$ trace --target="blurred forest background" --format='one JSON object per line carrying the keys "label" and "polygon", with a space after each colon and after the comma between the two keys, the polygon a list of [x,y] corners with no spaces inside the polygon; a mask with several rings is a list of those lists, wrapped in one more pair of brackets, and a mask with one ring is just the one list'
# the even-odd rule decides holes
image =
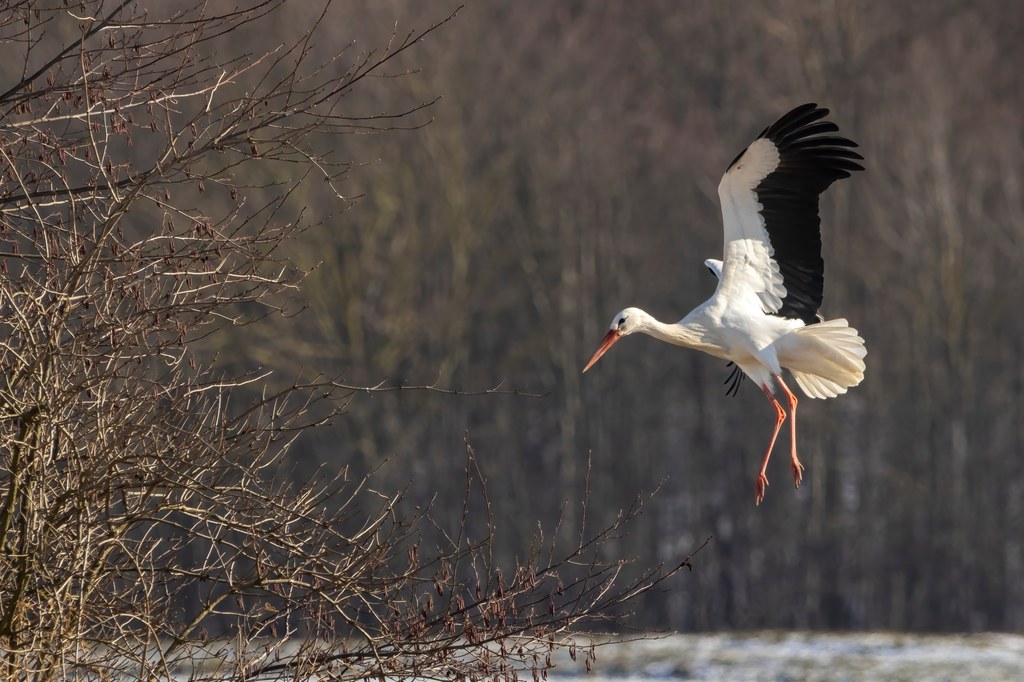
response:
{"label": "blurred forest background", "polygon": [[[1024,164],[1021,160],[1024,94],[1024,8],[1015,2],[807,2],[803,0],[607,3],[489,0],[469,3],[407,61],[417,72],[370,91],[380,99],[351,101],[352,111],[396,111],[443,96],[410,132],[356,138],[337,153],[356,162],[347,192],[363,197],[328,230],[302,241],[304,263],[321,265],[304,293],[308,311],[234,347],[240,361],[276,365],[284,376],[311,367],[343,373],[353,383],[398,382],[478,389],[499,384],[548,397],[445,398],[408,392],[355,399],[347,416],[305,448],[301,467],[385,464],[381,476],[441,513],[461,499],[462,437],[467,431],[486,473],[505,552],[521,554],[539,516],[549,521],[581,494],[590,452],[590,515],[612,515],[640,490],[662,489],[620,548],[623,555],[670,561],[714,534],[692,574],[643,605],[636,625],[688,629],[781,627],[940,630],[1024,630],[1024,314]],[[773,417],[762,396],[747,383],[736,398],[725,397],[725,363],[645,338],[629,338],[584,377],[579,373],[618,308],[639,304],[663,320],[677,320],[715,288],[702,260],[722,253],[717,183],[728,162],[774,117],[807,100],[829,106],[843,133],[860,143],[868,171],[831,189],[822,205],[826,274],[825,315],[847,317],[868,341],[868,378],[837,401],[802,401],[800,450],[809,474],[795,493],[782,457],[773,462],[765,505],[753,505],[753,478]],[[438,20],[454,7],[408,0],[373,0],[336,6],[337,39],[373,47],[392,33]]]}
{"label": "blurred forest background", "polygon": [[[409,391],[355,397],[344,417],[296,450],[296,476],[348,466],[359,472],[382,466],[373,483],[383,489],[409,487],[411,504],[432,504],[435,518],[459,517],[465,485],[463,439],[467,432],[486,476],[502,551],[510,561],[523,553],[539,519],[550,525],[565,508],[562,532],[574,534],[590,458],[588,524],[610,518],[641,492],[662,488],[616,551],[648,562],[678,560],[713,535],[690,573],[640,606],[634,625],[688,630],[738,628],[876,628],[922,630],[1024,630],[1024,314],[1024,174],[1021,107],[1024,103],[1024,6],[1007,1],[807,2],[803,0],[601,3],[537,0],[476,0],[403,60],[410,72],[352,95],[346,115],[401,111],[443,97],[413,118],[423,125],[380,135],[351,135],[335,155],[354,162],[345,192],[358,200],[340,215],[310,199],[305,211],[332,224],[289,247],[314,273],[293,305],[305,310],[214,341],[222,363],[272,366],[281,382],[311,370],[342,375],[353,384],[404,383],[477,390],[498,385],[546,397],[449,397]],[[773,460],[766,503],[753,505],[753,479],[774,414],[749,381],[735,398],[725,397],[725,363],[640,337],[622,343],[585,377],[579,373],[618,308],[638,304],[664,320],[676,320],[712,293],[714,281],[701,262],[722,252],[717,183],[728,162],[776,116],[808,100],[830,107],[843,133],[860,143],[867,171],[833,188],[822,203],[827,317],[846,316],[868,341],[867,379],[837,401],[802,401],[800,451],[808,473],[801,490],[792,490],[784,455]],[[445,18],[457,4],[403,0],[357,0],[332,6],[333,43],[366,50]],[[268,46],[289,27],[266,25]]]}
{"label": "blurred forest background", "polygon": [[[806,2],[802,0],[608,3],[489,0],[471,3],[406,61],[417,72],[364,92],[380,99],[351,101],[352,111],[397,111],[443,96],[410,132],[351,138],[338,154],[355,162],[347,194],[363,197],[327,230],[306,236],[298,257],[319,268],[303,294],[308,310],[290,320],[247,330],[232,349],[238,360],[276,366],[284,378],[309,367],[343,374],[354,383],[399,382],[479,389],[499,384],[548,397],[449,398],[409,392],[355,399],[346,417],[304,447],[300,468],[385,465],[376,484],[409,485],[413,501],[433,503],[436,515],[462,503],[462,438],[467,431],[486,474],[505,553],[522,554],[539,516],[549,522],[582,492],[590,452],[590,514],[611,516],[639,492],[663,487],[621,546],[622,555],[670,561],[714,535],[693,573],[642,606],[636,625],[684,629],[780,627],[939,630],[1024,630],[1024,314],[1024,164],[1021,160],[1024,95],[1024,8],[1012,2]],[[783,458],[773,462],[765,505],[753,505],[753,478],[773,417],[762,396],[747,383],[736,398],[725,397],[725,363],[645,338],[629,338],[584,377],[579,373],[618,308],[639,304],[663,320],[676,320],[712,293],[714,281],[701,262],[722,252],[717,183],[730,160],[774,117],[807,100],[829,106],[843,133],[860,143],[868,171],[832,189],[822,204],[827,316],[846,316],[868,342],[866,382],[839,400],[802,402],[800,451],[809,472],[801,490],[793,491]],[[404,0],[368,0],[335,6],[337,38],[364,48],[443,17],[455,7]],[[572,533],[574,503],[562,528]]]}

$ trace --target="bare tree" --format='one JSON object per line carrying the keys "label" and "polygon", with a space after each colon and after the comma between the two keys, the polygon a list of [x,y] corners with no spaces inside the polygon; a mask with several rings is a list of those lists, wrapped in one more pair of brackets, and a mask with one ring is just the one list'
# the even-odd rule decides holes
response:
{"label": "bare tree", "polygon": [[8,2],[0,14],[0,40],[7,58],[0,110],[0,649],[4,676],[43,680],[86,677],[259,679],[510,676],[547,669],[553,647],[574,644],[569,628],[612,616],[683,565],[645,570],[606,557],[608,545],[641,508],[642,500],[596,533],[582,527],[569,547],[537,535],[531,550],[503,569],[494,558],[486,487],[468,441],[463,514],[454,529],[434,524],[428,510],[408,510],[401,494],[375,491],[363,474],[316,475],[300,485],[288,481],[288,450],[299,436],[336,416],[357,392],[388,390],[308,376],[277,387],[263,370],[235,372],[197,350],[223,330],[279,313],[305,276],[283,256],[283,246],[309,228],[301,207],[315,197],[348,206],[342,186],[349,166],[330,151],[339,134],[422,124],[423,102],[390,114],[358,115],[348,108],[346,96],[389,69],[396,58],[453,17],[419,31],[396,33],[383,48],[358,52],[350,45],[325,60],[311,56],[327,12],[312,15],[296,38],[253,49],[259,29],[303,12],[285,0],[255,0],[244,6],[199,1],[187,9],[95,0],[75,3]]}

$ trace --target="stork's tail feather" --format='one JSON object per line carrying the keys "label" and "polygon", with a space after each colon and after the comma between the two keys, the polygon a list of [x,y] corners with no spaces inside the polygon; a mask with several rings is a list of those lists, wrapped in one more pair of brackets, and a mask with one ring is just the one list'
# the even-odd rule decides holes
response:
{"label": "stork's tail feather", "polygon": [[864,376],[866,351],[864,340],[854,328],[849,327],[846,319],[833,319],[801,328],[789,336],[780,351],[780,362],[792,372],[796,382],[804,393],[810,398],[825,398],[838,396],[862,381]]}

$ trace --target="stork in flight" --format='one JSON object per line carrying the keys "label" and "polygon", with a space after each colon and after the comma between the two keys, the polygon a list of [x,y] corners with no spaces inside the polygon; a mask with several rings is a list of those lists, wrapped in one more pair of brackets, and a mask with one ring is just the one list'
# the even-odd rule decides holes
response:
{"label": "stork in flight", "polygon": [[699,350],[732,362],[759,386],[776,411],[774,429],[755,481],[755,504],[762,502],[768,482],[765,471],[786,412],[774,395],[777,386],[786,397],[791,418],[791,469],[795,486],[801,485],[804,468],[796,454],[796,397],[782,378],[782,368],[788,369],[804,394],[811,398],[835,397],[863,381],[866,351],[863,338],[843,319],[825,320],[817,314],[822,301],[824,264],[821,255],[818,196],[835,181],[850,176],[850,172],[862,170],[854,141],[835,135],[839,127],[824,119],[829,111],[810,102],[794,109],[764,130],[729,166],[718,187],[724,223],[724,260],[708,259],[705,263],[719,279],[714,295],[675,324],[662,323],[639,308],[628,307],[616,314],[605,337],[583,371],[589,370],[620,338],[639,331],[669,343]]}

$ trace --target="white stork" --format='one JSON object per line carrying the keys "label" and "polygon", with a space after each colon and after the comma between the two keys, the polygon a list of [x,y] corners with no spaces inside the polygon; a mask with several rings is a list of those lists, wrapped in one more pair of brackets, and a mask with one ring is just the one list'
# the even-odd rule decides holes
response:
{"label": "white stork", "polygon": [[787,368],[804,394],[812,398],[836,397],[863,381],[866,351],[863,338],[843,319],[824,320],[817,314],[822,301],[824,264],[821,255],[819,196],[832,183],[864,168],[856,162],[864,158],[849,148],[858,146],[847,138],[829,134],[839,130],[833,122],[822,120],[829,111],[812,103],[795,108],[766,129],[730,164],[718,187],[724,223],[724,260],[708,259],[704,264],[720,279],[713,296],[675,324],[662,323],[639,308],[628,307],[615,315],[607,334],[583,371],[587,371],[621,338],[638,331],[675,345],[693,348],[732,362],[760,387],[777,412],[774,429],[755,481],[755,504],[762,502],[767,484],[766,468],[786,412],[774,395],[776,387],[786,396],[791,417],[791,469],[795,486],[800,486],[804,468],[796,454],[796,397],[782,378],[782,367]]}

